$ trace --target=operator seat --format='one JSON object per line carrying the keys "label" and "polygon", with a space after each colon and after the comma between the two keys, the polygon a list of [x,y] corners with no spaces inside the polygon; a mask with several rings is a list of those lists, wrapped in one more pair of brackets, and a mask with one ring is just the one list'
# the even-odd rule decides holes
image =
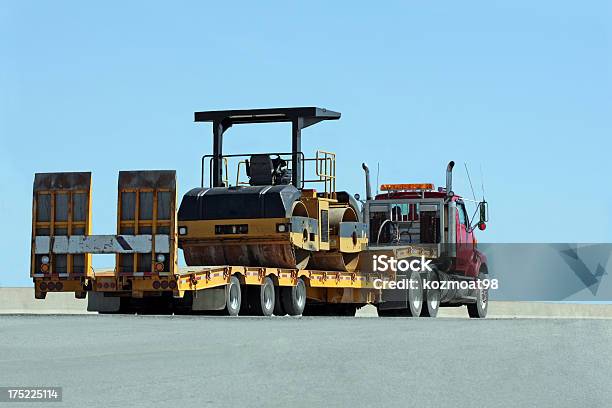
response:
{"label": "operator seat", "polygon": [[249,168],[249,184],[253,186],[272,185],[273,183],[273,163],[269,155],[265,154],[255,154],[250,157]]}

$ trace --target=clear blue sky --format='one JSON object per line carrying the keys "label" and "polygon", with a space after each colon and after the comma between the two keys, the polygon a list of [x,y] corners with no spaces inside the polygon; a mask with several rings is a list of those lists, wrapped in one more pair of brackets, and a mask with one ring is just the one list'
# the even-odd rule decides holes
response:
{"label": "clear blue sky", "polygon": [[[181,194],[199,183],[199,158],[211,150],[210,125],[193,123],[193,111],[213,109],[313,105],[340,111],[343,119],[304,130],[303,144],[306,153],[322,148],[338,153],[338,185],[352,192],[364,192],[360,162],[381,163],[380,182],[443,182],[446,161],[458,161],[455,190],[470,197],[462,162],[468,162],[480,196],[480,165],[485,173],[485,188],[491,208],[490,228],[479,236],[482,242],[608,242],[612,241],[610,164],[612,125],[612,7],[608,1],[392,2],[362,4],[311,0],[306,2],[105,2],[101,3],[0,1],[0,213],[2,260],[0,264],[0,286],[28,284],[32,182],[35,171],[93,171],[94,233],[114,233],[117,171],[133,169],[177,169]],[[290,148],[286,125],[231,128],[226,137],[226,151],[266,151]]]}

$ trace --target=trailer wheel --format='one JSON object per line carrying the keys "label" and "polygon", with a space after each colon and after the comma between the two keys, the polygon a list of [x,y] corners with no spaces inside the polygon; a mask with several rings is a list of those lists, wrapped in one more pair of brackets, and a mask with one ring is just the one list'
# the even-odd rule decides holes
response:
{"label": "trailer wheel", "polygon": [[229,284],[226,289],[226,311],[229,316],[238,316],[241,306],[241,302],[242,298],[240,281],[237,276],[232,276]]}
{"label": "trailer wheel", "polygon": [[[481,289],[477,291],[476,298],[476,302],[474,303],[467,304],[468,314],[470,318],[485,318],[487,314],[488,308],[488,289]],[[487,275],[481,272],[478,278],[480,280],[485,279]]]}
{"label": "trailer wheel", "polygon": [[296,285],[291,287],[282,287],[280,291],[281,293],[281,300],[284,310],[288,314],[292,316],[297,316],[303,314],[306,303],[306,284],[302,278],[298,278]]}
{"label": "trailer wheel", "polygon": [[422,309],[420,317],[431,317],[435,318],[438,313],[440,305],[441,294],[439,289],[424,289],[424,300]]}
{"label": "trailer wheel", "polygon": [[270,316],[273,314],[275,303],[275,294],[274,283],[270,277],[266,277],[261,286],[254,285],[250,285],[248,289],[249,299],[249,309],[252,314],[258,316]]}

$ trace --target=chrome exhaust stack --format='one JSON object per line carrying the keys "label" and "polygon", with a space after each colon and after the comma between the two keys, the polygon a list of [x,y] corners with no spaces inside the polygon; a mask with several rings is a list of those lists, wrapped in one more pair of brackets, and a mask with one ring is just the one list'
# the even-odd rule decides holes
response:
{"label": "chrome exhaust stack", "polygon": [[457,211],[456,208],[456,202],[451,198],[455,195],[452,190],[452,171],[455,164],[454,161],[450,161],[447,166],[446,173],[446,193],[448,205],[447,204],[448,218],[448,231],[447,242],[448,254],[451,258],[456,256],[456,221],[455,216]]}
{"label": "chrome exhaust stack", "polygon": [[446,192],[447,196],[452,197],[454,194],[452,190],[452,171],[455,165],[454,161],[450,161],[447,166],[446,175]]}
{"label": "chrome exhaust stack", "polygon": [[370,178],[370,174],[369,169],[366,163],[362,163],[362,167],[365,173],[366,196],[366,200],[372,200],[372,196]]}

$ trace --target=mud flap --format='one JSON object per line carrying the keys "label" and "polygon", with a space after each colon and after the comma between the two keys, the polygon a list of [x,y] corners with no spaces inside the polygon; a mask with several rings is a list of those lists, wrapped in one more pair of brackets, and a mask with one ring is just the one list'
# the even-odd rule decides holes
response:
{"label": "mud flap", "polygon": [[[408,308],[408,289],[381,289],[381,303],[377,306],[379,310],[404,309]],[[408,279],[406,275],[400,275],[398,274],[396,278],[398,282],[404,279]]]}
{"label": "mud flap", "polygon": [[88,300],[87,311],[92,312],[119,312],[121,307],[121,297],[108,297],[104,296],[104,293],[98,292],[89,292],[87,298]]}

